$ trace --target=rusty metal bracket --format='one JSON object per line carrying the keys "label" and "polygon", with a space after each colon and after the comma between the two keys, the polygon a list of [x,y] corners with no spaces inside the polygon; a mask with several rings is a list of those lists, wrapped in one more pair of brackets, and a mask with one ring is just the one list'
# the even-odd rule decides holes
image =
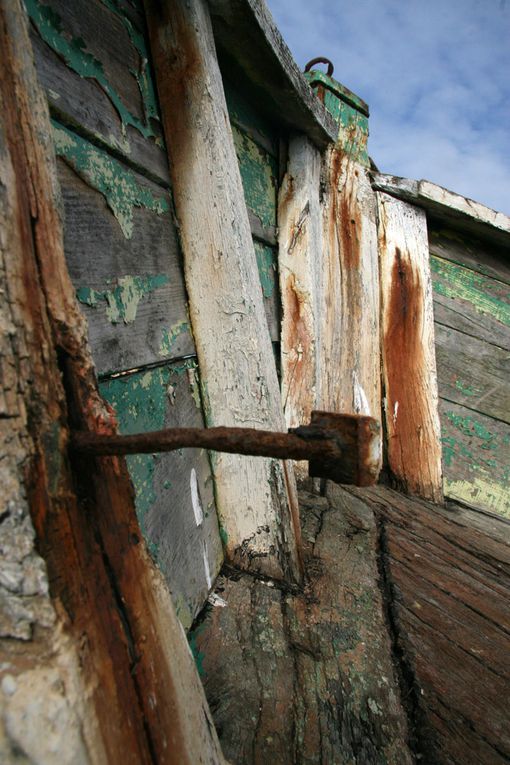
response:
{"label": "rusty metal bracket", "polygon": [[314,411],[309,425],[290,429],[288,433],[275,432],[246,428],[224,427],[202,428],[179,428],[132,435],[101,435],[93,432],[75,431],[71,433],[70,445],[74,451],[96,457],[101,456],[164,452],[185,448],[203,448],[209,450],[281,459],[310,460],[309,471],[311,476],[331,479],[336,482],[363,486],[375,484],[379,473],[380,422],[370,417],[361,415],[336,414]]}
{"label": "rusty metal bracket", "polygon": [[327,64],[327,71],[326,73],[328,77],[332,77],[334,70],[333,63],[329,59],[325,57],[319,56],[311,60],[305,65],[304,72],[310,71],[316,64],[321,63]]}

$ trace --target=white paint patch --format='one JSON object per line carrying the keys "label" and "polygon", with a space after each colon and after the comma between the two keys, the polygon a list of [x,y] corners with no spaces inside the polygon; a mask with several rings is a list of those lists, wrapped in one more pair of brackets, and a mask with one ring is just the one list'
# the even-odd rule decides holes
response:
{"label": "white paint patch", "polygon": [[197,527],[201,526],[203,522],[204,516],[199,494],[198,483],[195,469],[193,468],[190,475],[190,485],[192,505],[196,523]]}
{"label": "white paint patch", "polygon": [[209,597],[208,598],[208,602],[214,607],[218,607],[223,608],[227,606],[227,602],[225,600],[215,593],[211,593]]}
{"label": "white paint patch", "polygon": [[399,406],[399,402],[397,400],[394,405],[393,418],[393,424],[395,427],[397,420]]}
{"label": "white paint patch", "polygon": [[356,372],[354,370],[352,375],[353,381],[353,402],[354,412],[357,414],[370,415],[370,408],[367,397],[363,388],[359,382]]}
{"label": "white paint patch", "polygon": [[208,558],[208,553],[207,544],[204,540],[202,548],[205,575],[208,589],[210,590],[212,586],[212,582],[209,565]]}

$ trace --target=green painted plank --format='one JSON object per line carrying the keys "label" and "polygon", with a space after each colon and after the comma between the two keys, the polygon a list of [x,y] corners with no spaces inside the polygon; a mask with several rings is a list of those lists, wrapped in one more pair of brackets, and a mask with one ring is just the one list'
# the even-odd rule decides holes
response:
{"label": "green painted plank", "polygon": [[[203,450],[188,449],[164,454],[133,455],[126,458],[135,491],[137,513],[142,531],[152,554],[162,571],[170,587],[178,614],[187,629],[203,604],[222,563],[222,548],[214,501],[213,485],[207,453]],[[184,363],[171,364],[151,370],[141,371],[102,382],[100,386],[103,395],[116,411],[121,434],[153,431],[167,427],[203,427],[196,363],[190,360]]]}
{"label": "green painted plank", "polygon": [[230,82],[228,78],[223,77],[223,81],[228,110],[231,122],[239,129],[246,134],[257,144],[276,159],[278,155],[279,134],[277,128],[262,114],[260,110],[241,89]]}
{"label": "green painted plank", "polygon": [[444,484],[446,496],[474,507],[490,511],[510,518],[510,425],[467,409],[462,406],[440,399],[440,407],[443,453]]}
{"label": "green painted plank", "polygon": [[263,295],[265,311],[270,334],[272,341],[278,341],[280,337],[280,310],[278,276],[278,257],[276,248],[270,246],[256,240],[254,240],[255,251]]}
{"label": "green painted plank", "polygon": [[248,207],[260,221],[263,227],[276,227],[277,188],[278,168],[276,160],[261,148],[248,136],[233,125],[233,137],[242,180],[246,203]]}
{"label": "green painted plank", "polygon": [[458,264],[479,273],[510,285],[510,260],[508,256],[508,251],[486,242],[464,235],[457,231],[437,224],[432,221],[428,226],[429,247],[431,254]]}

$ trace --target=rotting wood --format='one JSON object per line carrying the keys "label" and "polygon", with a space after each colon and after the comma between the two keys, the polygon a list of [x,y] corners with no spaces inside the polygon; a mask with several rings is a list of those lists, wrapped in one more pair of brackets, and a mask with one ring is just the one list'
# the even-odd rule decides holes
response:
{"label": "rotting wood", "polygon": [[[321,280],[322,262],[322,232],[320,222],[320,189],[321,155],[305,136],[296,136],[289,141],[287,169],[279,192],[278,211],[279,248],[278,261],[282,310],[281,339],[281,382],[285,416],[287,427],[293,427],[309,418],[313,409],[317,408],[321,374],[320,337],[322,322]],[[307,476],[307,465],[296,464],[298,478],[303,479]]]}
{"label": "rotting wood", "polygon": [[[36,79],[25,14],[19,1],[0,4],[0,45],[3,55],[0,85],[5,129],[1,144],[6,155],[7,180],[15,217],[4,224],[12,243],[9,266],[16,277],[9,285],[11,299],[20,304],[29,343],[23,366],[30,366],[30,385],[23,391],[34,452],[24,479],[40,550],[48,567],[50,592],[67,631],[80,654],[80,676],[86,689],[84,707],[74,706],[89,749],[71,752],[69,762],[143,762],[190,763],[223,760],[183,635],[161,577],[147,555],[136,520],[132,492],[124,463],[114,458],[69,465],[66,455],[67,427],[66,394],[74,424],[104,433],[114,433],[115,421],[98,394],[86,341],[86,329],[65,264],[54,158],[46,103]],[[10,708],[17,727],[28,737],[27,725],[40,724],[40,719],[23,718],[23,706]],[[38,678],[41,693],[52,679],[50,674]],[[27,654],[18,667],[26,669]],[[60,381],[64,372],[65,392]]]}
{"label": "rotting wood", "polygon": [[[186,281],[190,302],[190,315],[197,346],[207,424],[268,426],[275,430],[284,430],[284,420],[249,224],[207,6],[203,0],[156,3],[148,0],[146,8],[163,121],[169,153],[174,196],[180,227]],[[218,510],[225,534],[227,556],[240,566],[296,581],[300,576],[296,539],[299,523],[293,498],[293,475],[278,462],[266,460],[242,460],[236,456],[215,455],[213,460]]]}
{"label": "rotting wood", "polygon": [[442,501],[441,447],[434,337],[432,290],[428,257],[428,246],[425,212],[383,193],[377,193],[379,217],[379,248],[380,252],[382,357],[388,458],[390,470],[403,489],[409,492],[438,502]]}
{"label": "rotting wood", "polygon": [[356,160],[356,156],[336,146],[327,154],[325,172],[326,193],[323,200],[324,254],[322,295],[325,302],[324,329],[322,337],[322,389],[320,395],[321,408],[367,414],[379,418],[381,410],[379,320],[379,285],[375,197],[370,186],[367,169]]}

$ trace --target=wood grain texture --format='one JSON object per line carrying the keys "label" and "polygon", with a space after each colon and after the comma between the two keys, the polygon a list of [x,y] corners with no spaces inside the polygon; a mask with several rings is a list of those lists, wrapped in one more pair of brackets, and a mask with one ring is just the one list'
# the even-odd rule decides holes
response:
{"label": "wood grain texture", "polygon": [[443,451],[445,495],[474,507],[482,508],[510,518],[510,425],[449,401],[440,399],[440,405]]}
{"label": "wood grain texture", "polygon": [[[89,717],[94,731],[89,750],[68,753],[68,762],[144,762],[191,763],[223,760],[187,646],[162,578],[148,557],[136,519],[130,482],[123,461],[109,459],[71,463],[67,455],[68,416],[75,426],[106,433],[115,431],[115,420],[98,393],[85,328],[65,262],[56,173],[46,101],[37,83],[24,10],[18,1],[0,4],[0,46],[3,52],[0,88],[5,129],[0,146],[11,156],[9,186],[14,215],[15,248],[9,254],[17,280],[9,286],[24,315],[31,348],[23,360],[31,384],[23,391],[35,450],[23,478],[38,541],[38,547],[47,563],[52,597],[80,654],[79,673],[87,689],[76,712],[84,722],[77,734],[86,736]],[[13,710],[17,727],[41,725],[40,707],[35,706],[34,721],[27,718],[22,704]],[[67,683],[51,687],[41,679],[38,692],[67,696]],[[28,651],[23,659],[29,663],[33,660]],[[19,760],[17,742],[12,753]],[[52,759],[61,759],[57,750]]]}
{"label": "wood grain texture", "polygon": [[259,0],[234,0],[228,3],[223,0],[211,0],[210,5],[216,45],[228,54],[242,70],[254,91],[256,100],[261,104],[268,115],[288,130],[306,134],[321,150],[336,138],[337,130],[334,121],[310,89],[275,24],[266,3]]}
{"label": "wood grain texture", "polygon": [[[287,170],[279,194],[278,216],[279,230],[279,247],[278,262],[282,311],[281,346],[281,381],[286,423],[288,427],[295,427],[309,421],[312,410],[318,407],[321,372],[321,312],[323,307],[321,298],[322,242],[321,213],[319,195],[321,164],[321,154],[306,137],[301,136],[290,139]],[[308,464],[296,463],[297,478],[304,479],[308,476]]]}
{"label": "wood grain texture", "polygon": [[191,643],[203,675],[205,687],[225,754],[233,765],[265,763],[280,765],[329,763],[336,765],[359,763],[404,765],[413,761],[408,739],[407,716],[403,708],[385,620],[384,601],[378,585],[377,541],[378,533],[372,512],[336,485],[326,498],[300,492],[305,557],[306,585],[304,591],[289,591],[232,571],[219,578],[215,594],[220,598],[191,635]]}
{"label": "wood grain texture", "polygon": [[144,35],[143,7],[139,2],[135,4],[79,0],[70,4],[59,0],[28,0],[27,7],[32,23],[32,34],[38,77],[46,92],[51,111],[66,124],[74,125],[83,133],[157,181],[169,185],[168,164],[162,140],[162,132],[154,90],[148,47]]}
{"label": "wood grain texture", "polygon": [[[126,458],[134,488],[138,521],[149,549],[163,574],[170,589],[177,614],[186,630],[206,601],[223,559],[208,455],[204,450],[187,449],[167,454],[137,454]],[[204,427],[196,362],[189,360],[131,374],[101,382],[100,391],[115,410],[121,434],[152,432],[162,428]]]}
{"label": "wood grain texture", "polygon": [[459,230],[470,237],[480,238],[497,245],[508,247],[510,232],[510,217],[502,213],[489,208],[480,203],[457,194],[426,180],[414,180],[378,173],[372,173],[372,181],[375,189],[423,208],[427,211],[427,217],[450,228]]}
{"label": "wood grain texture", "polygon": [[510,524],[505,520],[454,506],[445,509],[407,498],[382,487],[354,492],[375,510],[381,527],[385,578],[390,592],[390,616],[395,629],[395,641],[407,667],[411,703],[414,707],[415,731],[425,748],[425,762],[459,765],[501,765],[510,761],[510,740],[507,722],[506,697],[510,676],[506,659],[510,645],[508,593],[510,570]]}
{"label": "wood grain texture", "polygon": [[[181,230],[186,283],[190,301],[190,315],[197,346],[207,425],[245,425],[284,429],[283,413],[248,218],[207,7],[203,0],[194,0],[190,3],[178,2],[158,4],[147,2],[147,15],[165,132],[171,161],[173,189]],[[217,455],[213,460],[218,509],[227,537],[226,546],[227,556],[241,566],[292,579],[300,577],[294,529],[297,523],[292,474],[276,461],[243,459],[229,455]]]}
{"label": "wood grain texture", "polygon": [[385,393],[385,416],[389,467],[394,477],[407,492],[440,502],[442,497],[441,449],[436,366],[434,343],[434,323],[425,212],[386,194],[377,193],[379,217],[379,243],[381,275],[382,349],[383,378]]}
{"label": "wood grain texture", "polygon": [[490,344],[443,325],[435,323],[436,354],[438,375],[438,385],[440,397],[454,403],[462,405],[468,409],[502,421],[510,425],[510,353]]}
{"label": "wood grain texture", "polygon": [[495,246],[486,241],[467,236],[456,230],[439,225],[433,221],[428,221],[428,229],[429,247],[431,254],[465,267],[484,275],[510,285],[510,263],[508,259],[508,248]]}
{"label": "wood grain texture", "polygon": [[366,169],[356,161],[356,157],[335,147],[326,156],[326,192],[323,197],[323,281],[321,290],[323,303],[321,308],[323,320],[320,402],[322,408],[331,411],[369,414],[378,419],[381,415],[379,313],[379,288],[376,205]]}
{"label": "wood grain texture", "polygon": [[[58,172],[63,194],[65,218],[65,249],[68,266],[89,330],[89,337],[98,374],[140,367],[144,365],[194,353],[194,347],[187,311],[185,288],[175,227],[169,210],[161,214],[142,206],[133,209],[133,230],[131,238],[126,237],[100,190],[91,186],[92,180],[82,180],[63,158],[58,161]],[[152,191],[154,187],[133,173],[134,182]],[[123,170],[119,162],[119,173]]]}

